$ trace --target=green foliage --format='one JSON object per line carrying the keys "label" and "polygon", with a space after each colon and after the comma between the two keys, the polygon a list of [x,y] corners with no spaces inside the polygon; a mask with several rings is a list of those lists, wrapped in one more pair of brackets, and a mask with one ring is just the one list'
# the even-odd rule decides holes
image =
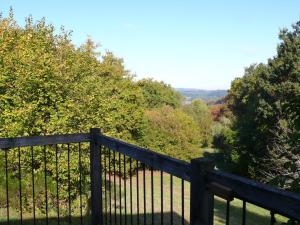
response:
{"label": "green foliage", "polygon": [[[75,132],[87,132],[92,127],[101,127],[106,134],[134,143],[140,143],[143,137],[145,128],[144,105],[143,94],[133,81],[131,75],[124,68],[122,60],[115,57],[109,51],[99,58],[96,45],[90,40],[77,49],[71,42],[71,34],[63,30],[57,33],[52,25],[46,25],[44,20],[34,23],[31,18],[27,18],[25,27],[18,26],[14,20],[12,12],[9,17],[0,19],[0,125],[0,137],[7,137],[41,135]],[[67,146],[61,146],[59,154],[60,184],[61,200],[65,202],[68,196]],[[79,182],[78,169],[78,148],[70,145],[71,191],[71,198],[75,199],[78,194]],[[46,151],[48,164],[47,169],[49,188],[55,177],[55,166],[51,162],[55,162],[55,149],[47,146]],[[43,174],[44,148],[35,148],[34,162],[35,174]],[[14,180],[18,175],[17,161],[18,152],[14,149],[9,152],[9,172]],[[31,162],[31,152],[29,148],[22,151],[23,163],[25,168],[30,168]],[[83,173],[88,175],[89,167],[88,158],[83,161]],[[83,180],[84,191],[88,189],[88,180]],[[24,181],[30,184],[31,177],[23,177]],[[32,172],[27,170],[23,174],[29,174]],[[0,160],[3,161],[3,155],[1,155]],[[50,194],[55,192],[49,189]],[[41,199],[37,192],[36,197]]]}
{"label": "green foliage", "polygon": [[204,146],[208,146],[211,141],[212,133],[211,135],[211,130],[212,122],[213,122],[211,114],[209,108],[205,102],[199,99],[195,99],[197,100],[193,100],[190,104],[184,106],[184,111],[194,119],[198,126],[197,130],[198,130],[199,135],[201,144]]}
{"label": "green foliage", "polygon": [[0,72],[1,76],[0,81],[0,105],[1,115],[0,132],[1,136],[33,135],[61,133],[79,131],[87,131],[91,127],[101,127],[108,133],[132,141],[139,139],[143,128],[143,95],[136,87],[127,71],[125,70],[121,60],[114,57],[111,53],[107,53],[102,56],[102,62],[97,59],[96,46],[90,39],[79,48],[75,48],[71,42],[69,33],[62,31],[58,34],[54,34],[54,28],[50,25],[46,25],[43,20],[34,24],[29,17],[24,28],[17,26],[12,17],[0,20],[0,32],[1,36],[0,49]]}
{"label": "green foliage", "polygon": [[[52,25],[47,25],[44,19],[35,23],[29,16],[23,28],[15,22],[12,11],[7,18],[0,18],[0,137],[9,137],[56,134],[79,132],[88,132],[90,127],[100,127],[103,133],[137,145],[146,146],[152,149],[177,158],[188,160],[201,154],[200,145],[209,142],[210,124],[211,120],[207,106],[197,101],[183,110],[181,104],[183,97],[169,85],[149,79],[133,82],[133,76],[124,68],[123,60],[115,57],[111,52],[101,53],[97,52],[97,46],[90,38],[78,48],[71,43],[71,33],[64,30],[56,31]],[[55,209],[56,199],[56,178],[59,184],[60,207],[67,206],[69,198],[74,202],[78,201],[80,185],[85,199],[89,198],[89,144],[82,144],[82,169],[79,165],[78,145],[58,145],[58,167],[59,177],[56,176],[56,146],[34,147],[33,162],[35,181],[35,194],[37,210],[45,211],[45,182],[43,174],[47,173],[48,205]],[[32,211],[31,148],[21,148],[22,200],[27,211]],[[11,149],[8,155],[9,197],[12,207],[17,208],[16,200],[19,184],[18,149]],[[0,192],[5,193],[5,173],[2,169],[0,173]],[[0,154],[0,164],[4,162],[4,154]],[[0,198],[1,203],[5,201],[6,196],[2,194]],[[80,184],[79,173],[81,168],[82,180]],[[121,168],[122,174],[124,166],[121,161]],[[136,170],[136,163],[131,166]],[[202,116],[208,117],[203,120]]]}
{"label": "green foliage", "polygon": [[245,175],[286,188],[299,191],[300,160],[299,156],[300,151],[299,147],[300,135],[300,45],[300,21],[293,26],[293,30],[289,31],[285,29],[280,32],[279,37],[281,41],[277,49],[277,56],[269,60],[268,64],[253,65],[246,69],[244,77],[234,80],[230,89],[228,99],[229,106],[235,117],[234,128],[237,134],[235,145],[239,156],[237,161],[241,166],[239,172]]}
{"label": "green foliage", "polygon": [[214,147],[219,149],[223,150],[226,156],[230,158],[230,152],[231,152],[234,141],[234,136],[235,134],[233,130],[231,129],[232,123],[230,119],[226,117],[222,116],[219,120],[219,121],[214,122],[213,126],[212,127],[213,140],[212,142]]}
{"label": "green foliage", "polygon": [[163,82],[153,81],[155,80],[149,79],[145,79],[138,81],[137,85],[141,88],[144,96],[146,107],[147,108],[158,108],[163,106],[166,105],[170,106],[174,108],[178,108],[180,106],[183,99],[183,96],[169,85],[168,85]]}
{"label": "green foliage", "polygon": [[149,125],[146,137],[145,138],[145,144],[148,148],[153,149],[157,151],[180,159],[187,160],[200,155],[200,141],[198,129],[197,124],[190,116],[185,113],[180,109],[174,109],[170,106],[166,106],[156,109],[151,109],[145,112],[148,119]]}

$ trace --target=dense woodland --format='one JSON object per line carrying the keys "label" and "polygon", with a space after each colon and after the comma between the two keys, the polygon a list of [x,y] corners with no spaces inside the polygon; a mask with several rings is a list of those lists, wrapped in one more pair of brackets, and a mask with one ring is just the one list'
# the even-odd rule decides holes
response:
{"label": "dense woodland", "polygon": [[252,65],[245,70],[244,76],[233,81],[227,97],[227,105],[232,114],[232,122],[231,133],[226,136],[226,141],[229,146],[229,154],[231,159],[236,165],[235,172],[261,181],[296,191],[300,191],[300,99],[300,21],[292,26],[292,30],[284,29],[279,33],[280,44],[277,47],[277,55],[269,59],[267,64],[258,64]]}
{"label": "dense woodland", "polygon": [[150,79],[135,81],[133,75],[124,68],[122,59],[117,58],[110,52],[101,53],[97,51],[97,45],[89,39],[79,47],[73,46],[70,33],[64,30],[55,33],[53,25],[46,25],[44,20],[35,23],[29,17],[24,27],[18,26],[12,17],[1,19],[1,41],[0,45],[1,53],[1,78],[0,82],[1,88],[0,99],[1,114],[0,133],[2,137],[56,134],[78,132],[87,132],[90,127],[100,127],[103,133],[117,138],[162,152],[175,155],[182,159],[187,160],[196,155],[201,146],[209,144],[209,130],[212,122],[208,107],[205,102],[198,100],[187,106],[182,106],[183,96],[174,90],[170,85]]}
{"label": "dense woodland", "polygon": [[[211,157],[215,154],[221,155],[223,169],[290,190],[299,191],[300,153],[300,23],[295,24],[291,30],[284,29],[279,33],[280,43],[277,47],[277,55],[269,59],[268,64],[255,64],[248,67],[243,77],[234,80],[226,98],[214,104],[208,104],[200,99],[193,100],[190,104],[184,104],[184,97],[168,84],[150,79],[136,81],[134,76],[124,68],[123,60],[114,56],[111,52],[98,52],[98,47],[90,38],[78,48],[72,42],[71,32],[62,28],[59,32],[51,25],[46,24],[44,19],[34,22],[32,18],[27,18],[25,26],[19,26],[14,19],[12,11],[9,16],[0,20],[0,137],[7,137],[56,134],[79,132],[88,132],[90,127],[99,127],[107,135],[187,161],[193,158],[205,155],[204,148],[216,148],[215,152],[207,155]],[[38,160],[42,158],[42,151],[36,155],[36,173],[43,169]],[[4,191],[4,174],[0,173],[0,187]],[[17,160],[16,152],[10,156],[11,163]],[[3,153],[0,157],[0,167],[4,164]],[[72,177],[72,184],[76,185],[77,177]],[[18,169],[12,164],[9,170],[14,171]],[[66,178],[62,177],[60,181],[66,183]],[[54,173],[50,166],[49,176]],[[30,154],[24,150],[23,155]],[[62,158],[67,156],[62,154]]]}

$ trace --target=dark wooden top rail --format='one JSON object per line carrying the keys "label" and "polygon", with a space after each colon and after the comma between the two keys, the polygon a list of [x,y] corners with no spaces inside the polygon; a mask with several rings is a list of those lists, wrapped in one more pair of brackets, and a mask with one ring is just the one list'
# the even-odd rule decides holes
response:
{"label": "dark wooden top rail", "polygon": [[190,164],[181,160],[175,159],[171,157],[143,148],[133,145],[104,135],[98,136],[98,143],[104,146],[128,156],[156,169],[166,172],[175,176],[183,179],[190,182],[190,172],[191,168]]}
{"label": "dark wooden top rail", "polygon": [[300,220],[300,195],[298,194],[289,192],[260,183],[238,176],[220,171],[215,170],[208,172],[206,178],[208,182],[214,182],[232,189],[234,197],[244,200],[248,202],[282,215],[293,219]]}
{"label": "dark wooden top rail", "polygon": [[0,138],[0,149],[6,149],[20,147],[35,146],[39,146],[57,144],[64,144],[71,143],[86,142],[90,141],[90,133],[80,133],[76,134],[69,134],[59,135],[39,136],[26,137],[6,138]]}

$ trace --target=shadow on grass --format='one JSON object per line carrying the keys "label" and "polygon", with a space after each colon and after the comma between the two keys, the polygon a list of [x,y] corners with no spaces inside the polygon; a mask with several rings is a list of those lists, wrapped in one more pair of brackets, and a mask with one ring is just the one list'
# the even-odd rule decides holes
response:
{"label": "shadow on grass", "polygon": [[[246,217],[247,225],[259,225],[270,224],[270,217],[267,211],[262,212],[262,211],[255,212],[251,211],[252,212],[247,211]],[[217,225],[225,224],[226,212],[226,204],[223,200],[216,198],[215,201],[214,224]],[[242,224],[242,208],[238,205],[232,205],[230,208],[230,225],[238,225]],[[90,224],[90,220],[89,216],[84,216],[81,221],[81,217],[71,217],[71,223],[69,223],[69,217],[61,217],[59,223],[61,225],[66,225],[70,224],[75,225],[82,225],[80,224],[88,225]],[[112,214],[104,214],[104,225],[125,225],[125,216],[120,217],[120,215],[112,213]],[[131,216],[127,213],[126,219],[127,225],[145,225],[144,220],[144,216],[143,211],[139,216],[135,214]],[[47,223],[45,218],[37,218],[35,222],[32,218],[30,219],[24,219],[22,222],[23,225],[46,225]],[[166,211],[163,215],[163,225],[171,225],[171,213]],[[176,213],[173,213],[173,225],[182,225],[182,216]],[[161,213],[154,213],[153,216],[155,225],[161,225]],[[152,225],[152,213],[146,213],[146,225]],[[48,218],[49,225],[54,225],[58,224],[57,218]],[[10,225],[14,225],[21,224],[21,221],[19,219],[10,220]],[[0,225],[5,225],[8,223],[5,221],[1,221]],[[185,218],[184,223],[185,225],[190,224]],[[283,221],[278,221],[274,224],[281,224]],[[121,217],[122,223],[119,222]],[[259,208],[258,208],[258,210],[264,210]]]}
{"label": "shadow on grass", "polygon": [[[270,219],[271,219],[269,211],[266,210],[252,205],[251,207],[251,211],[250,212],[248,208],[246,214],[246,224],[249,225],[269,225],[270,223]],[[215,224],[225,224],[226,222],[226,202],[218,198],[215,198],[214,205],[215,203],[215,208],[214,215],[215,213],[214,221],[215,219]],[[229,224],[232,225],[238,225],[242,224],[242,208],[241,206],[242,202],[240,202],[240,205],[231,205],[230,207],[230,211]],[[281,218],[277,218],[277,220],[275,224],[279,225],[285,222],[283,217],[279,217]]]}
{"label": "shadow on grass", "polygon": [[[85,216],[81,219],[80,217],[76,217],[72,216],[71,219],[71,223],[69,223],[69,217],[61,217],[59,221],[59,225],[70,225],[68,224],[77,225],[90,225],[90,216]],[[122,224],[125,225],[125,215],[119,216],[121,215],[112,213],[111,216],[108,212],[108,214],[104,214],[104,225],[118,225]],[[136,224],[144,225],[144,214],[142,213],[138,215],[127,215],[126,220],[126,224],[131,225],[138,225]],[[34,222],[33,217],[29,219],[23,219],[22,225],[34,225],[32,224],[41,225],[46,225],[47,223],[46,218],[37,218]],[[171,213],[165,212],[163,215],[163,224],[167,225],[171,223]],[[182,220],[181,216],[173,212],[173,225],[180,225]],[[161,224],[161,213],[154,213],[153,216],[154,220],[154,224]],[[146,213],[146,225],[152,225],[152,213]],[[58,223],[57,218],[48,218],[48,225],[57,225]],[[9,221],[9,225],[18,225],[22,222],[18,219],[13,219]],[[7,221],[0,221],[0,225],[8,225]],[[183,224],[187,225],[188,223],[185,219]],[[120,219],[123,221],[120,223]],[[116,217],[116,222],[115,220]]]}

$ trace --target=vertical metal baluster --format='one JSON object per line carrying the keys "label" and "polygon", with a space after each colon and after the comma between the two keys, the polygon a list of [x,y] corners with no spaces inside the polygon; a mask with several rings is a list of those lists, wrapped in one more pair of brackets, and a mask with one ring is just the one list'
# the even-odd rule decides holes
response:
{"label": "vertical metal baluster", "polygon": [[145,169],[145,165],[143,162],[143,192],[144,208],[144,225],[146,225],[146,182]]}
{"label": "vertical metal baluster", "polygon": [[109,211],[110,225],[112,224],[112,204],[111,193],[112,189],[111,188],[111,151],[112,150],[108,149],[109,157],[108,161],[109,165],[109,208],[110,206]]}
{"label": "vertical metal baluster", "polygon": [[126,185],[126,177],[127,179],[126,172],[126,157],[125,154],[123,159],[124,165],[124,203],[125,209],[124,213],[125,217],[124,220],[125,218],[125,225],[127,225],[127,200]]}
{"label": "vertical metal baluster", "polygon": [[6,149],[5,152],[5,163],[6,179],[6,200],[7,216],[7,223],[8,225],[10,224],[9,211],[9,192],[8,188],[9,190],[8,183],[8,162],[7,155],[8,149]]}
{"label": "vertical metal baluster", "polygon": [[170,219],[171,225],[173,225],[173,175],[170,175]]}
{"label": "vertical metal baluster", "polygon": [[136,171],[137,179],[136,177],[137,192],[137,225],[139,225],[139,172],[138,165],[138,161],[136,161]]}
{"label": "vertical metal baluster", "polygon": [[105,199],[104,197],[105,201],[104,203],[105,205],[105,224],[107,225],[108,223],[108,217],[107,202],[107,149],[105,149],[104,154],[104,179],[105,177],[104,182],[104,189]]}
{"label": "vertical metal baluster", "polygon": [[81,150],[81,143],[78,143],[78,147],[79,159],[79,189],[80,205],[80,224],[83,225],[83,218],[82,201],[82,167]]}
{"label": "vertical metal baluster", "polygon": [[246,223],[246,201],[243,201],[243,208],[242,212],[243,210],[242,215],[242,225],[245,225]]}
{"label": "vertical metal baluster", "polygon": [[116,172],[115,163],[116,159],[115,154],[115,150],[113,150],[113,162],[114,178],[114,214],[115,212],[114,217],[115,221],[115,225],[117,224],[117,215],[116,200],[116,176],[115,178]]}
{"label": "vertical metal baluster", "polygon": [[230,201],[227,200],[226,209],[226,225],[229,225],[229,221],[230,211]]}
{"label": "vertical metal baluster", "polygon": [[153,167],[151,167],[151,217],[152,225],[154,225],[154,188],[153,173]]}
{"label": "vertical metal baluster", "polygon": [[49,224],[48,215],[48,199],[47,184],[47,167],[46,152],[46,147],[45,145],[43,149],[44,155],[44,179],[45,193],[45,197],[46,213],[46,223],[47,225]]}
{"label": "vertical metal baluster", "polygon": [[[100,172],[101,170],[100,177],[102,183],[103,180],[103,171],[102,156],[103,150],[104,150],[102,145],[100,145],[98,151],[99,149],[99,153],[100,167]],[[104,223],[103,208],[103,197],[102,190],[103,184],[101,187],[101,191],[100,200],[101,204],[100,208],[102,213],[102,219],[101,224],[103,225]]]}
{"label": "vertical metal baluster", "polygon": [[21,177],[21,160],[20,151],[20,147],[18,147],[18,161],[19,177],[19,190],[20,204],[19,202],[20,206],[20,224],[22,225],[23,223],[22,207],[22,192]]}
{"label": "vertical metal baluster", "polygon": [[35,189],[34,174],[34,156],[33,147],[31,147],[31,167],[32,171],[31,169],[32,175],[32,190],[33,206],[33,213],[34,225],[36,224],[36,220],[35,205]]}
{"label": "vertical metal baluster", "polygon": [[181,179],[181,193],[182,191],[181,196],[181,202],[182,206],[181,210],[182,210],[181,214],[182,214],[181,220],[181,224],[183,225],[185,224],[184,211],[184,179]]}
{"label": "vertical metal baluster", "polygon": [[119,167],[119,205],[120,209],[119,207],[120,219],[120,225],[122,225],[122,192],[121,194],[122,189],[121,174],[121,155],[119,151],[118,155]]}
{"label": "vertical metal baluster", "polygon": [[274,212],[271,211],[270,213],[271,215],[270,225],[274,225],[276,221]]}
{"label": "vertical metal baluster", "polygon": [[60,210],[59,203],[59,180],[58,182],[59,178],[58,165],[58,146],[56,143],[55,148],[55,158],[56,158],[55,162],[56,178],[56,200],[57,216],[57,224],[59,225],[60,223],[60,213],[59,208]]}
{"label": "vertical metal baluster", "polygon": [[129,174],[130,182],[130,213],[131,225],[133,225],[133,216],[132,211],[133,213],[133,206],[132,204],[133,200],[132,202],[133,197],[132,192],[132,158],[129,158],[130,162],[129,160],[130,164],[130,176]]}
{"label": "vertical metal baluster", "polygon": [[70,144],[67,144],[67,156],[68,172],[68,202],[69,212],[68,221],[70,225],[72,223],[71,218],[71,190],[70,175]]}
{"label": "vertical metal baluster", "polygon": [[163,172],[162,170],[160,176],[161,174],[161,225],[163,225],[164,220],[163,215],[164,210],[163,209]]}

